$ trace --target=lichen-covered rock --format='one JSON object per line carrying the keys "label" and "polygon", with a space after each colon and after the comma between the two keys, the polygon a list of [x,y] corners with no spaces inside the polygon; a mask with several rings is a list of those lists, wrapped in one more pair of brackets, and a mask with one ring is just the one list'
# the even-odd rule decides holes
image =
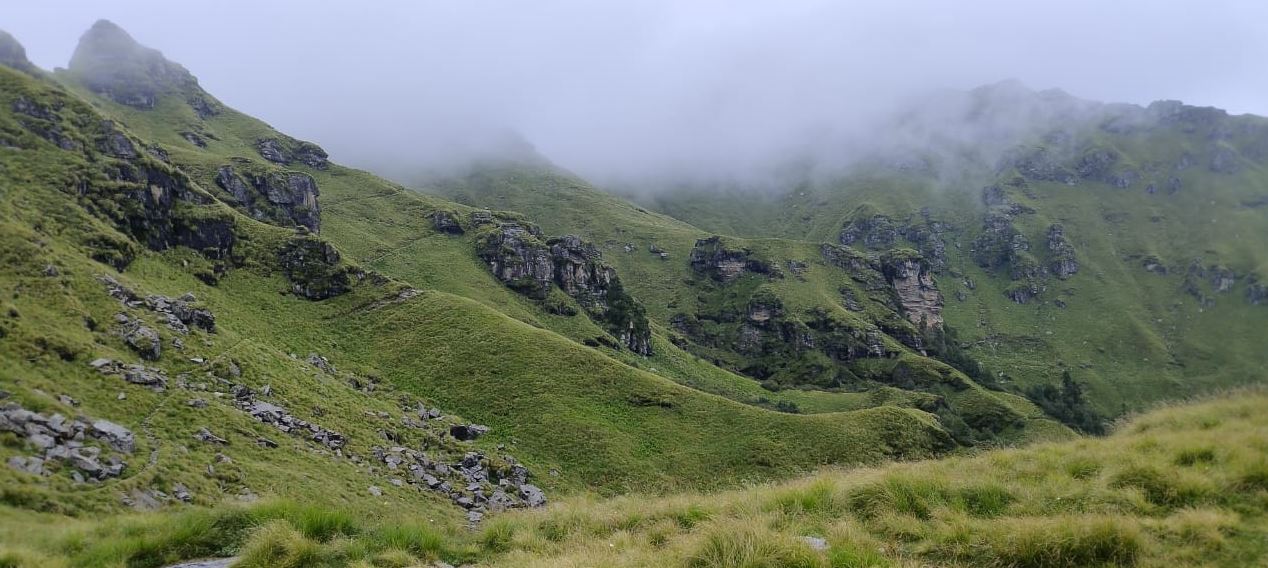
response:
{"label": "lichen-covered rock", "polygon": [[941,328],[943,323],[942,313],[943,305],[943,298],[934,281],[931,268],[928,263],[914,251],[899,249],[882,256],[883,272],[898,299],[898,303],[902,311],[911,322],[921,328]]}
{"label": "lichen-covered rock", "polygon": [[1049,267],[1052,273],[1061,279],[1066,279],[1078,272],[1079,266],[1073,245],[1065,238],[1063,225],[1054,224],[1049,227],[1047,238],[1047,245],[1050,255]]}
{"label": "lichen-covered rock", "polygon": [[291,291],[295,294],[311,300],[321,300],[337,296],[347,292],[352,284],[348,268],[340,266],[340,254],[330,243],[312,238],[295,238],[288,243],[278,252],[278,261],[284,275],[291,284]]}

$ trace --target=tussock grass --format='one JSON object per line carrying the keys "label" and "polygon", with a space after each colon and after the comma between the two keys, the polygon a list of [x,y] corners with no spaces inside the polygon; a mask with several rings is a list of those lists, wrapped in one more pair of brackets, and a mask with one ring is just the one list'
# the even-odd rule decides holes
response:
{"label": "tussock grass", "polygon": [[688,492],[659,497],[578,495],[540,510],[495,514],[477,531],[442,529],[416,518],[375,518],[334,508],[283,501],[169,514],[134,515],[70,527],[55,538],[21,540],[15,528],[3,534],[0,566],[154,566],[184,558],[241,554],[240,566],[425,566],[436,560],[493,567],[800,567],[807,568],[951,566],[1026,567],[1138,566],[1247,566],[1268,560],[1268,544],[1262,539],[1268,518],[1268,392],[1250,391],[1190,406],[1168,406],[1124,424],[1110,437],[986,452],[976,455],[844,471],[834,470],[794,481],[715,493]]}

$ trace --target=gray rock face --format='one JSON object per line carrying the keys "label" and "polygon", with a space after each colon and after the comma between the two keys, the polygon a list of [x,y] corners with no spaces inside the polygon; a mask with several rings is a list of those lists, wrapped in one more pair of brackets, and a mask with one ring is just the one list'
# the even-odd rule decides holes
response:
{"label": "gray rock face", "polygon": [[296,172],[275,172],[248,176],[249,183],[236,173],[232,165],[220,166],[215,177],[215,184],[231,195],[239,208],[256,219],[285,226],[294,225],[303,226],[314,232],[320,232],[320,219],[319,188],[311,176]]}
{"label": "gray rock face", "polygon": [[936,272],[946,268],[946,234],[953,229],[949,224],[933,218],[931,212],[926,208],[921,210],[919,220],[911,218],[900,222],[883,215],[861,216],[846,223],[838,237],[839,242],[843,245],[861,247],[874,250],[887,250],[893,248],[901,237],[922,253]]}
{"label": "gray rock face", "polygon": [[6,32],[0,30],[0,64],[17,70],[29,73],[36,73],[38,70],[28,59],[24,48],[13,36]]}
{"label": "gray rock face", "polygon": [[504,223],[495,231],[482,240],[479,246],[479,254],[488,265],[496,278],[508,286],[535,299],[543,300],[547,297],[554,279],[554,264],[549,249],[543,242],[540,230],[534,225],[519,223]]}
{"label": "gray rock face", "polygon": [[91,426],[90,435],[107,443],[114,449],[126,453],[132,453],[135,448],[134,434],[126,428],[115,423],[102,419],[92,421]]}
{"label": "gray rock face", "polygon": [[221,445],[228,445],[228,440],[218,436],[205,427],[198,430],[193,436],[194,439],[204,442]]}
{"label": "gray rock face", "polygon": [[68,66],[69,72],[88,89],[117,103],[144,110],[153,109],[162,95],[174,92],[198,90],[197,81],[185,68],[169,61],[158,51],[140,45],[121,28],[105,20],[99,20],[81,38]]}
{"label": "gray rock face", "polygon": [[902,311],[911,322],[922,328],[940,328],[943,323],[942,311],[943,307],[943,298],[934,281],[931,268],[923,258],[900,250],[886,255],[882,259],[883,273],[893,289]]}
{"label": "gray rock face", "polygon": [[546,499],[544,493],[537,486],[529,484],[523,484],[518,487],[520,496],[529,507],[540,507],[546,503]]}
{"label": "gray rock face", "polygon": [[[178,298],[173,298],[160,295],[149,295],[142,299],[138,294],[107,274],[96,277],[106,288],[109,295],[118,300],[125,309],[144,308],[158,315],[165,320],[170,330],[183,334],[188,334],[190,326],[209,332],[215,332],[215,317],[209,310],[196,306],[196,299],[190,291]],[[126,325],[131,321],[126,314],[120,314],[119,323]]]}
{"label": "gray rock face", "polygon": [[539,229],[531,224],[516,222],[506,222],[481,238],[477,245],[478,254],[488,265],[496,278],[511,288],[537,300],[546,300],[554,285],[576,300],[593,320],[601,324],[627,348],[639,354],[650,355],[652,351],[650,329],[642,305],[625,291],[615,270],[605,263],[597,247],[571,235],[544,240]]}
{"label": "gray rock face", "polygon": [[102,122],[102,130],[103,134],[97,143],[98,149],[110,156],[123,159],[135,159],[139,155],[135,147],[129,138],[123,133],[116,130],[113,122],[108,120]]}
{"label": "gray rock face", "polygon": [[1258,305],[1268,303],[1268,283],[1262,282],[1257,275],[1252,274],[1248,279],[1246,298],[1247,302],[1253,305]]}

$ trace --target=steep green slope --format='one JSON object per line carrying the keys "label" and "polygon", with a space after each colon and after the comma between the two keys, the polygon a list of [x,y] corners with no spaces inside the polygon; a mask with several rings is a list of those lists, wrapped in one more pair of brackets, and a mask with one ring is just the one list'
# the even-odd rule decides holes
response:
{"label": "steep green slope", "polygon": [[[74,87],[0,66],[0,235],[3,253],[0,377],[5,401],[0,409],[0,497],[20,524],[24,509],[73,514],[279,496],[375,514],[404,507],[452,526],[507,507],[540,504],[538,485],[553,494],[586,487],[601,492],[719,486],[792,474],[826,464],[931,456],[954,448],[952,440],[934,415],[898,405],[806,415],[773,412],[700,392],[628,364],[640,359],[623,348],[591,348],[579,340],[608,333],[585,316],[559,317],[501,284],[477,255],[477,211],[413,194],[367,174],[330,164],[317,147],[288,138],[223,106],[178,73],[177,92],[164,82],[132,107],[88,91],[73,68],[60,77]],[[453,236],[438,228],[433,212],[461,214],[471,233]],[[398,280],[348,259],[361,257],[407,277]],[[515,214],[498,214],[503,223],[522,223]],[[700,362],[684,361],[678,368],[701,370]],[[492,427],[485,436],[466,419]],[[242,185],[221,174],[228,164]],[[180,133],[196,131],[204,147]],[[122,34],[108,26],[93,33]]]}
{"label": "steep green slope", "polygon": [[[119,50],[121,30],[107,28],[87,34],[73,65],[60,76],[109,115],[159,143],[167,158],[235,208],[256,218],[314,229],[366,266],[418,286],[437,289],[479,301],[510,316],[602,350],[616,358],[685,384],[756,406],[796,411],[843,411],[891,405],[938,412],[961,441],[1026,439],[1033,422],[1036,438],[1064,432],[1043,420],[1039,409],[1016,398],[992,395],[960,376],[952,393],[940,387],[913,393],[886,385],[897,360],[869,365],[865,377],[850,384],[827,377],[837,365],[822,353],[794,354],[801,362],[785,363],[787,348],[772,349],[760,356],[717,357],[720,352],[689,348],[668,326],[673,316],[706,304],[730,313],[739,291],[755,292],[754,286],[719,287],[706,298],[693,297],[700,288],[680,284],[694,272],[679,262],[665,262],[660,254],[631,255],[625,244],[644,249],[660,241],[686,259],[700,232],[589,190],[555,196],[556,211],[606,209],[589,224],[624,216],[633,222],[614,225],[623,233],[576,231],[548,215],[547,234],[579,233],[597,246],[532,236],[535,208],[527,216],[478,210],[414,194],[372,176],[329,163],[320,147],[281,135],[262,123],[228,108],[200,89],[186,71],[135,45],[106,60],[142,56],[178,79],[150,85],[142,99],[120,98],[90,53],[92,49]],[[814,264],[814,269],[770,286],[787,300],[790,321],[819,306],[833,306],[847,273],[817,260],[819,249],[799,243],[762,243],[761,253]],[[865,317],[834,310],[845,331],[877,335],[871,341],[893,355],[919,352],[919,331],[896,313],[897,307],[875,305]],[[811,384],[810,374],[836,391],[764,391],[733,372],[752,368],[757,363],[783,376],[767,386]],[[582,290],[561,294],[566,282],[558,279],[579,269]],[[557,265],[557,289],[549,277],[532,272],[540,261]],[[541,299],[517,280],[524,278],[545,278]],[[297,183],[303,195],[277,207],[275,193],[293,192]],[[744,330],[732,322],[718,341],[729,343]],[[529,172],[528,186],[538,180],[555,181],[553,171]],[[512,265],[512,273],[489,276],[489,265]],[[592,264],[607,262],[617,269],[610,273]],[[598,261],[574,259],[592,253],[603,255]],[[888,333],[904,333],[906,344],[884,335]],[[873,318],[889,321],[884,329],[875,328]],[[605,286],[608,278],[619,280],[620,285]],[[586,187],[566,178],[569,187]],[[128,89],[136,85],[125,73]],[[642,322],[644,308],[652,321]]]}

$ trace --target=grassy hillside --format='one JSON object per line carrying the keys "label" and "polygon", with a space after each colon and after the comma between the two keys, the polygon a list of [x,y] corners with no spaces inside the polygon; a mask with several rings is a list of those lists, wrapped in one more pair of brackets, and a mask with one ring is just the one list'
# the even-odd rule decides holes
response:
{"label": "grassy hillside", "polygon": [[[643,193],[634,203],[607,195],[569,174],[538,165],[485,167],[463,180],[420,182],[424,189],[469,204],[522,210],[557,231],[572,231],[609,244],[613,263],[636,275],[650,310],[663,319],[691,302],[697,291],[681,284],[689,275],[683,261],[694,238],[710,230],[749,247],[778,246],[789,260],[815,257],[792,243],[837,243],[854,230],[849,244],[875,254],[908,246],[929,254],[937,240],[936,282],[946,300],[945,315],[966,355],[993,371],[1002,385],[1022,392],[1057,383],[1065,372],[1087,385],[1091,404],[1109,416],[1156,401],[1254,380],[1268,367],[1256,333],[1268,316],[1262,296],[1266,258],[1258,236],[1268,233],[1268,171],[1264,165],[1268,123],[1256,116],[1226,116],[1220,111],[1160,102],[1147,109],[1106,105],[1095,118],[1051,125],[994,162],[978,156],[963,173],[932,157],[922,167],[870,162],[838,177],[822,177],[760,192],[725,188],[691,188]],[[986,229],[990,217],[1007,213],[1007,228],[1025,240],[1015,262],[992,265],[979,262],[977,248],[998,237]],[[1048,233],[1059,225],[1079,270],[1061,277],[1051,274]],[[646,253],[651,244],[669,252],[668,263]],[[984,187],[998,190],[987,205]],[[884,227],[867,224],[880,216]]]}
{"label": "grassy hillside", "polygon": [[845,567],[908,566],[1256,566],[1268,559],[1268,413],[1268,397],[1261,391],[1242,391],[1215,400],[1158,409],[1119,425],[1112,436],[944,459],[851,470],[831,470],[797,481],[710,494],[689,493],[657,498],[628,496],[607,500],[579,496],[541,510],[503,515],[477,532],[448,532],[408,513],[367,517],[340,511],[282,503],[120,518],[96,525],[23,515],[15,525],[11,510],[0,517],[1,558],[16,566],[154,565],[151,558],[240,553],[236,566],[411,566],[438,560],[480,566],[650,566],[695,568],[749,566]]}
{"label": "grassy hillside", "polygon": [[[438,210],[470,214],[463,206],[413,194],[370,175],[314,159],[282,166],[267,163],[255,142],[261,137],[279,140],[292,152],[315,151],[223,106],[200,90],[161,91],[150,108],[135,108],[87,91],[71,71],[56,80],[0,67],[0,289],[0,386],[4,419],[0,432],[0,497],[17,525],[35,520],[34,511],[85,517],[133,507],[142,510],[284,497],[368,516],[404,508],[441,526],[464,525],[463,509],[449,503],[471,490],[465,481],[450,494],[423,489],[422,477],[387,459],[411,450],[453,471],[473,451],[490,477],[476,483],[485,496],[523,464],[529,481],[553,496],[586,488],[601,493],[718,487],[797,474],[828,464],[858,464],[932,456],[953,449],[953,441],[934,415],[911,407],[824,400],[816,415],[778,412],[707,393],[667,380],[654,365],[729,389],[735,377],[659,342],[657,359],[581,343],[604,332],[583,316],[556,316],[495,280],[476,255],[472,238],[444,235],[428,216]],[[215,180],[224,166],[282,196],[244,197]],[[493,429],[476,441],[461,441],[449,429],[471,421]],[[51,436],[29,423],[84,428],[83,441],[71,430]],[[1033,407],[1019,406],[1037,425],[1050,426]],[[180,134],[197,131],[204,147]],[[321,188],[314,207],[309,182]],[[441,414],[422,419],[419,406]]]}
{"label": "grassy hillside", "polygon": [[[896,312],[885,293],[878,294],[875,282],[863,282],[856,273],[827,261],[818,243],[789,239],[727,239],[720,245],[729,250],[742,250],[771,268],[771,275],[749,274],[729,283],[719,283],[703,275],[688,262],[698,241],[709,234],[662,215],[656,214],[597,190],[580,180],[547,164],[504,163],[476,167],[468,177],[430,182],[425,188],[472,206],[522,211],[550,232],[579,234],[599,244],[607,259],[614,265],[674,345],[689,352],[679,355],[672,350],[648,362],[683,383],[743,401],[762,401],[769,405],[784,405],[805,411],[857,408],[887,404],[930,408],[928,403],[949,406],[944,422],[967,421],[978,438],[1014,441],[1060,436],[1063,429],[1042,419],[1042,412],[1020,397],[986,391],[956,371],[957,380],[973,387],[958,393],[939,388],[915,388],[890,378],[901,365],[897,354],[919,357],[903,334],[916,339],[922,333]],[[787,340],[769,340],[756,352],[741,353],[732,338],[746,330],[740,321],[747,307],[771,298],[792,324],[870,331],[884,337],[891,359],[857,358],[850,362],[827,356],[821,351],[790,347]],[[701,322],[701,335],[713,335],[716,339],[689,337],[680,323],[682,315]],[[701,364],[683,368],[681,361],[711,362],[732,373],[700,372]],[[842,300],[843,292],[858,300],[859,310],[849,309]],[[1011,421],[1034,428],[1001,426]],[[755,388],[765,374],[764,390]]]}

